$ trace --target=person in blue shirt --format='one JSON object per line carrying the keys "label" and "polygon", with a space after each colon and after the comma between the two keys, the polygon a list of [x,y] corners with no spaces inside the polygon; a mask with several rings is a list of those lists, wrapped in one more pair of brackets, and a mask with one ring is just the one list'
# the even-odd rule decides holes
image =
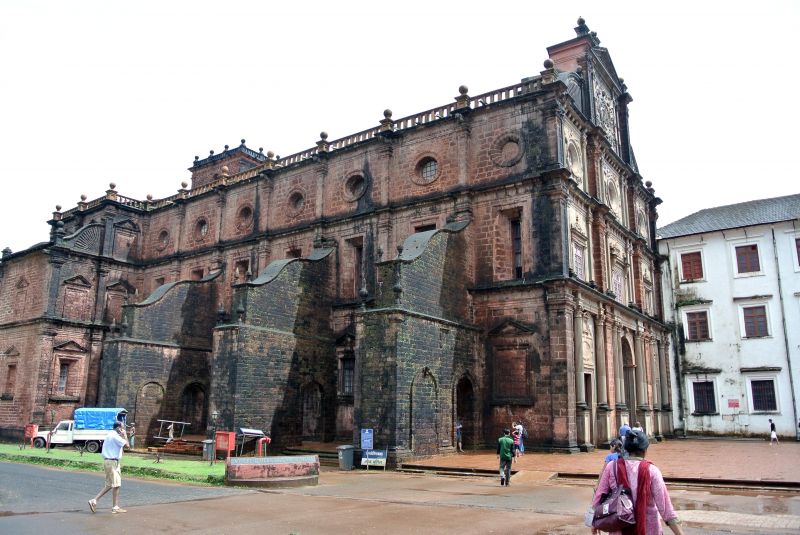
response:
{"label": "person in blue shirt", "polygon": [[606,463],[616,460],[622,456],[622,443],[619,439],[614,439],[610,441],[609,446],[610,453],[604,458],[604,462]]}
{"label": "person in blue shirt", "polygon": [[619,437],[624,447],[625,439],[626,435],[631,431],[631,427],[629,426],[627,422],[626,422],[620,427],[619,432]]}
{"label": "person in blue shirt", "polygon": [[113,428],[104,439],[101,453],[104,459],[105,485],[101,491],[92,499],[88,502],[91,512],[96,513],[97,501],[110,490],[112,491],[112,513],[125,513],[127,511],[119,506],[118,501],[121,484],[121,472],[120,461],[123,452],[123,448],[129,445],[123,422],[116,421]]}

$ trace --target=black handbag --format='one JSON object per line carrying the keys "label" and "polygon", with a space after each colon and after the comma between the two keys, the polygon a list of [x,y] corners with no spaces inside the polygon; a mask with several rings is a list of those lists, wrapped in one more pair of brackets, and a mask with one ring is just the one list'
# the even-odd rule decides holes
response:
{"label": "black handbag", "polygon": [[616,463],[617,473],[616,486],[610,493],[606,495],[594,509],[594,516],[592,520],[592,527],[602,531],[622,531],[635,525],[635,519],[634,504],[627,476],[624,459],[619,459]]}

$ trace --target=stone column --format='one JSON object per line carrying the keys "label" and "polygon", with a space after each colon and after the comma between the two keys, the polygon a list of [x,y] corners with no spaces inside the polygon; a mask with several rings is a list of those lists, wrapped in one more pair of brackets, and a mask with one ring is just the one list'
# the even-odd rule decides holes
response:
{"label": "stone column", "polygon": [[606,355],[604,329],[604,319],[601,311],[598,315],[593,317],[595,337],[595,361],[596,379],[597,403],[599,407],[608,407],[607,387]]}
{"label": "stone column", "polygon": [[613,326],[613,340],[612,338],[615,375],[614,381],[615,383],[615,399],[617,407],[626,407],[625,398],[624,380],[623,365],[621,351],[621,325],[616,321]]}
{"label": "stone column", "polygon": [[552,405],[552,446],[553,450],[578,451],[579,442],[577,418],[577,412],[574,402],[576,398],[575,389],[575,381],[574,358],[570,338],[574,338],[573,317],[575,309],[574,299],[565,282],[553,283],[547,294],[547,318],[549,345],[549,357],[551,369],[559,371],[551,374],[551,390],[549,394]]}
{"label": "stone column", "polygon": [[634,333],[634,346],[635,368],[636,391],[637,403],[638,407],[645,410],[649,409],[645,385],[645,362],[643,352],[643,342],[640,330],[638,328]]}
{"label": "stone column", "polygon": [[580,407],[586,407],[584,382],[583,339],[583,311],[577,305],[573,313],[574,340],[573,338],[575,369],[575,378],[576,404]]}
{"label": "stone column", "polygon": [[671,407],[671,401],[669,395],[669,389],[666,360],[666,344],[662,341],[657,341],[660,384],[661,398],[661,408],[668,409]]}

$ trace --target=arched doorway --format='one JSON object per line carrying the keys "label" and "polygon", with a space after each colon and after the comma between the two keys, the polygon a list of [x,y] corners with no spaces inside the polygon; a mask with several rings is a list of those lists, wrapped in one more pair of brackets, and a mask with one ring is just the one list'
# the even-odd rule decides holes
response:
{"label": "arched doorway", "polygon": [[411,442],[411,449],[416,456],[427,456],[437,454],[439,444],[437,423],[438,419],[437,385],[430,371],[426,368],[417,375],[411,387],[411,420],[410,424]]}
{"label": "arched doorway", "polygon": [[158,383],[153,382],[144,384],[137,394],[133,416],[128,418],[128,423],[136,423],[137,447],[146,446],[149,442],[149,438],[155,436],[158,432],[159,423],[157,421],[161,416],[164,394],[164,388]]}
{"label": "arched doorway", "polygon": [[636,405],[635,365],[630,344],[626,338],[622,338],[621,343],[623,366],[623,375],[625,402],[628,410],[631,426],[636,419],[635,409]]}
{"label": "arched doorway", "polygon": [[302,409],[301,413],[302,419],[302,432],[303,440],[317,441],[321,439],[322,428],[321,424],[322,418],[322,386],[315,382],[310,382],[303,387],[302,392]]}
{"label": "arched doorway", "polygon": [[475,406],[473,384],[468,376],[464,374],[458,382],[456,388],[456,421],[462,425],[462,444],[464,448],[474,447],[477,442],[477,438],[475,432],[477,428],[475,420]]}
{"label": "arched doorway", "polygon": [[182,409],[181,416],[182,421],[190,423],[185,432],[192,434],[204,434],[206,430],[207,396],[202,386],[198,383],[191,383],[184,388],[181,398],[181,405]]}

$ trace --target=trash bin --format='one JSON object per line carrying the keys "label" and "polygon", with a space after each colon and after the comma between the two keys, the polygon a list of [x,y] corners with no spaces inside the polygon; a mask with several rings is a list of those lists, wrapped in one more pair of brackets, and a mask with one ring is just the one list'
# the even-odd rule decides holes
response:
{"label": "trash bin", "polygon": [[204,461],[211,461],[215,460],[215,440],[212,439],[202,440],[203,446],[203,457],[202,457]]}
{"label": "trash bin", "polygon": [[354,446],[350,445],[342,445],[337,447],[339,466],[340,470],[352,470],[353,468]]}

